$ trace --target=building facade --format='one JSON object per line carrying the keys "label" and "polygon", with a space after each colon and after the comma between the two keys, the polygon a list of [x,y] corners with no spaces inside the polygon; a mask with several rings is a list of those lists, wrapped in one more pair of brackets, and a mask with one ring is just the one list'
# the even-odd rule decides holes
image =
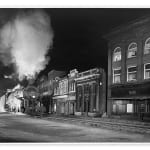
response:
{"label": "building facade", "polygon": [[38,86],[39,94],[39,100],[41,104],[39,105],[43,105],[45,107],[46,111],[46,113],[50,113],[49,112],[50,99],[49,86],[48,76],[45,76],[45,75],[41,77],[38,82],[39,82]]}
{"label": "building facade", "polygon": [[138,118],[142,114],[146,115],[150,113],[150,55],[150,17],[144,17],[131,22],[124,26],[122,26],[116,29],[109,34],[104,37],[108,40],[108,92],[107,111],[108,115],[113,116],[129,117]]}
{"label": "building facade", "polygon": [[[50,103],[49,108],[49,113],[56,113],[56,102],[57,101],[53,100],[54,91],[55,79],[57,77],[62,77],[66,75],[66,73],[64,71],[52,70],[48,73],[48,91],[50,98],[49,96],[50,100],[49,98]],[[57,81],[56,84],[57,86]]]}
{"label": "building facade", "polygon": [[77,115],[94,116],[100,116],[104,113],[106,112],[106,77],[105,73],[103,69],[96,68],[83,72],[79,73],[77,78],[75,79],[76,83],[76,110],[75,114]]}
{"label": "building facade", "polygon": [[68,106],[67,102],[68,100],[68,78],[66,77],[64,78],[56,78],[55,81],[56,79],[54,90],[54,94],[53,98],[55,102],[56,112],[58,114],[67,114],[68,110]]}
{"label": "building facade", "polygon": [[74,69],[73,71],[72,69],[68,75],[68,102],[67,100],[68,106],[68,114],[70,115],[74,115],[76,111],[76,84],[75,79],[77,78],[78,74],[78,73],[77,69]]}

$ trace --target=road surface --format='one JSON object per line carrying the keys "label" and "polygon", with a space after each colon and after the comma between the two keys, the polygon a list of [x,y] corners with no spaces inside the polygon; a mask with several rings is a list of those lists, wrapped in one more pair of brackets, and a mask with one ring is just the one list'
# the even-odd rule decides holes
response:
{"label": "road surface", "polygon": [[33,142],[40,142],[38,143],[45,142],[43,143],[51,142],[56,143],[54,142],[59,142],[63,143],[65,142],[69,143],[71,142],[75,143],[82,142],[82,143],[87,142],[150,142],[150,135],[137,134],[131,133],[127,133],[123,132],[104,129],[88,127],[81,126],[64,123],[56,122],[48,120],[44,120],[36,118],[32,118],[28,116],[24,115],[6,114],[0,114],[0,142]]}

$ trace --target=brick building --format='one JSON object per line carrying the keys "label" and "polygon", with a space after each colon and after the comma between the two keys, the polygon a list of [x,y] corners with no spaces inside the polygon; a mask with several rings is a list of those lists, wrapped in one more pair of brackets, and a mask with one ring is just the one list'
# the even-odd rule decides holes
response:
{"label": "brick building", "polygon": [[99,116],[106,112],[106,77],[105,73],[103,69],[95,68],[84,72],[79,73],[77,78],[75,79],[76,81],[76,110],[75,114],[77,115],[94,116]]}
{"label": "brick building", "polygon": [[142,17],[127,24],[119,27],[115,29],[109,34],[104,37],[108,40],[108,92],[107,111],[108,115],[115,116],[119,116],[132,118],[136,118],[144,114],[146,117],[150,112],[150,17]]}

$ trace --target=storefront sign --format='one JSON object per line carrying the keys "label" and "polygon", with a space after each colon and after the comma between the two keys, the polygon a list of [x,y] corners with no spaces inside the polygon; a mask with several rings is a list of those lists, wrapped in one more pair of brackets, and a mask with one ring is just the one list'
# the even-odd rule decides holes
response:
{"label": "storefront sign", "polygon": [[136,91],[134,90],[130,90],[129,93],[129,95],[136,95]]}

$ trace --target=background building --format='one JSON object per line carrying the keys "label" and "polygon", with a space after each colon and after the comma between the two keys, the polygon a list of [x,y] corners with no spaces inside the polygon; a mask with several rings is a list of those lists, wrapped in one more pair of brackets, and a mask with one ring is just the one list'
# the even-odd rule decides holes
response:
{"label": "background building", "polygon": [[67,102],[68,98],[68,78],[66,77],[62,78],[56,78],[56,80],[54,90],[54,94],[53,98],[55,101],[56,113],[59,114],[67,114],[68,110],[68,106]]}
{"label": "background building", "polygon": [[116,115],[135,118],[141,116],[141,114],[148,115],[150,112],[150,55],[150,16],[146,17],[143,17],[118,28],[113,31],[109,34],[104,37],[107,38],[109,50],[108,51],[108,102],[107,109],[108,115]]}
{"label": "background building", "polygon": [[87,115],[92,116],[101,115],[106,112],[106,77],[105,73],[103,69],[95,68],[84,72],[79,73],[77,78],[75,79],[76,81],[76,97],[77,101],[76,108],[76,115]]}
{"label": "background building", "polygon": [[73,71],[72,69],[68,75],[68,103],[67,101],[68,105],[68,114],[70,115],[74,115],[76,110],[76,86],[75,79],[76,79],[78,75],[78,72],[75,68]]}
{"label": "background building", "polygon": [[[49,108],[49,113],[54,113],[55,111],[56,106],[54,105],[56,105],[54,99],[53,101],[54,90],[55,78],[58,77],[63,77],[67,74],[63,71],[53,70],[49,72],[48,75],[48,91],[50,98],[49,96],[50,100],[49,98],[50,103]],[[57,86],[57,83],[56,84]]]}

